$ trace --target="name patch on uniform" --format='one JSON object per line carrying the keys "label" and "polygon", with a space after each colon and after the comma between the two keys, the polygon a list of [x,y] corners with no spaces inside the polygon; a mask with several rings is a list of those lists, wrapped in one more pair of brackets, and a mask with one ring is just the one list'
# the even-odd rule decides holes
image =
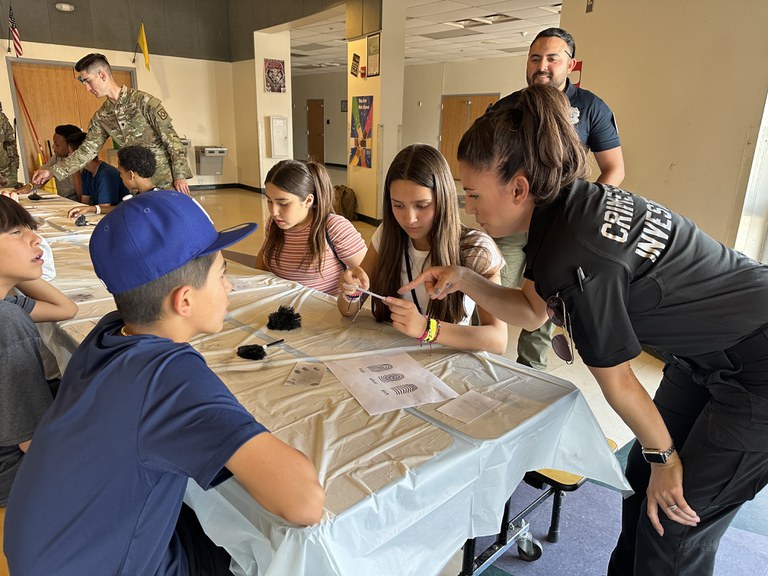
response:
{"label": "name patch on uniform", "polygon": [[[655,262],[666,248],[672,226],[672,215],[670,211],[661,205],[646,199],[646,213],[641,234],[634,252],[639,256]],[[606,207],[600,231],[603,237],[624,244],[628,239],[634,213],[634,202],[631,194],[621,189],[608,186],[606,190]]]}
{"label": "name patch on uniform", "polygon": [[606,238],[621,243],[626,242],[631,225],[634,212],[634,203],[631,195],[627,192],[618,188],[608,186],[606,189],[606,210],[604,213],[604,222],[601,227],[601,235]]}
{"label": "name patch on uniform", "polygon": [[667,243],[672,226],[672,216],[670,211],[664,207],[650,200],[646,200],[647,207],[645,220],[642,233],[634,253],[655,262],[656,260],[666,248]]}

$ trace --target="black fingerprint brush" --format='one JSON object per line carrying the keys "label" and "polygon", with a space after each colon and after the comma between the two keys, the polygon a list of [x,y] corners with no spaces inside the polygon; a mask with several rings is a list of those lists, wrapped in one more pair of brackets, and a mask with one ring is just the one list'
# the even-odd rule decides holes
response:
{"label": "black fingerprint brush", "polygon": [[257,344],[240,346],[237,349],[237,355],[243,358],[253,360],[260,360],[266,357],[266,348],[280,343],[284,342],[284,338],[264,345]]}

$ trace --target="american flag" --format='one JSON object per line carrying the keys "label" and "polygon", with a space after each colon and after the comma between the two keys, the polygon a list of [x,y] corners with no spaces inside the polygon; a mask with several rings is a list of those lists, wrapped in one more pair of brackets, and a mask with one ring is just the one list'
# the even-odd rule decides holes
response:
{"label": "american flag", "polygon": [[13,41],[14,50],[17,57],[21,56],[23,54],[23,50],[18,30],[16,25],[16,21],[13,12],[12,6],[10,6],[9,13],[9,32],[12,37]]}

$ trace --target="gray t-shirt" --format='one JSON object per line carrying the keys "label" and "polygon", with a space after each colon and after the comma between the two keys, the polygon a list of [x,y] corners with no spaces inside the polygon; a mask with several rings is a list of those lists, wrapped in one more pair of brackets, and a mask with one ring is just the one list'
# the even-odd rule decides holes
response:
{"label": "gray t-shirt", "polygon": [[31,439],[34,431],[53,398],[45,377],[40,350],[41,340],[36,327],[29,314],[35,306],[35,301],[24,296],[12,296],[0,301],[0,506],[4,506],[23,454],[17,445]]}

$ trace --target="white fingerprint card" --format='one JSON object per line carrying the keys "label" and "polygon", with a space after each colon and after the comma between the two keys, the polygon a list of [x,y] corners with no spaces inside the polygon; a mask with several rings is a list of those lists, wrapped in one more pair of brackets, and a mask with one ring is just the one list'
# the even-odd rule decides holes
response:
{"label": "white fingerprint card", "polygon": [[326,367],[324,363],[310,362],[306,362],[300,361],[295,364],[284,384],[295,386],[318,386],[326,372]]}
{"label": "white fingerprint card", "polygon": [[501,402],[483,395],[473,390],[470,390],[440,407],[436,410],[467,424],[499,405]]}

